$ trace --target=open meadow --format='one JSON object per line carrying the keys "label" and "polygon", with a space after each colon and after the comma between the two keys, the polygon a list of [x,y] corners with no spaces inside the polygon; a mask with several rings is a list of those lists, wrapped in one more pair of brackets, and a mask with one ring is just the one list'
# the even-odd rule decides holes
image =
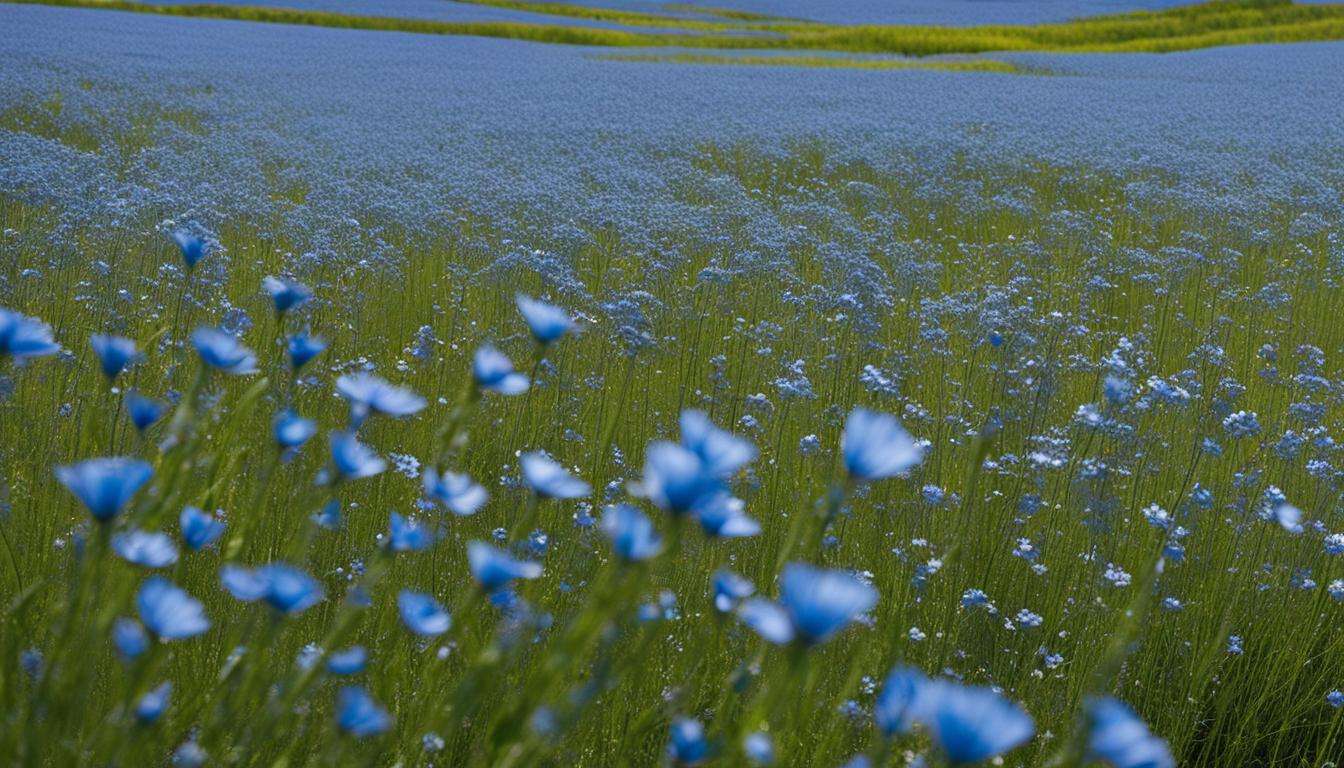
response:
{"label": "open meadow", "polygon": [[1233,0],[1189,6],[1163,0],[636,1],[384,0],[0,0],[0,765],[69,766],[678,766],[1254,768],[1344,766],[1344,198],[1344,4]]}

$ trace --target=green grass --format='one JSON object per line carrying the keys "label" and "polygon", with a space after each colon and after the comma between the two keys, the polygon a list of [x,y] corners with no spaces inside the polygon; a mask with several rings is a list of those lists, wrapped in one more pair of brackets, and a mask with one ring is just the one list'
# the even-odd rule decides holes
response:
{"label": "green grass", "polygon": [[[270,7],[199,4],[157,5],[124,0],[5,0],[11,2],[269,23],[298,24],[338,28],[503,38],[545,43],[611,47],[649,47],[670,46],[709,49],[819,50],[858,53],[890,53],[913,56],[1014,51],[1101,52],[1169,52],[1217,46],[1333,40],[1344,39],[1344,4],[1297,5],[1287,0],[1225,0],[1158,11],[1131,13],[1050,24],[965,27],[858,25],[854,26],[793,22],[707,22],[566,5],[548,6],[550,11],[588,19],[614,13],[629,24],[676,27],[686,32],[656,32],[514,22],[449,22],[343,14]],[[512,7],[535,4],[498,0]]]}
{"label": "green grass", "polygon": [[[805,201],[836,196],[855,220],[896,242],[920,243],[937,267],[914,277],[890,265],[893,304],[875,329],[859,329],[833,311],[784,297],[837,278],[810,244],[794,245],[781,272],[712,284],[696,277],[750,239],[728,226],[724,246],[691,251],[678,269],[657,273],[607,231],[570,256],[583,287],[594,297],[636,283],[672,309],[652,314],[650,333],[668,343],[631,357],[620,354],[603,322],[553,348],[542,384],[526,397],[488,399],[470,417],[460,468],[490,485],[495,498],[479,516],[455,520],[433,552],[396,558],[350,636],[374,653],[368,684],[399,720],[392,735],[362,743],[338,736],[330,719],[336,681],[321,681],[299,708],[274,710],[267,683],[287,679],[301,647],[324,637],[340,613],[336,599],[282,624],[219,590],[217,552],[189,555],[172,577],[205,602],[217,630],[159,652],[144,683],[174,679],[174,704],[158,726],[133,729],[116,718],[137,684],[90,625],[77,632],[86,678],[33,712],[15,660],[24,647],[50,647],[72,573],[69,536],[85,515],[52,477],[51,465],[105,453],[138,453],[169,470],[175,457],[128,433],[87,349],[90,332],[118,330],[152,350],[129,384],[155,394],[189,381],[194,364],[185,350],[148,343],[214,318],[191,303],[176,317],[182,283],[163,271],[177,256],[152,226],[78,232],[81,249],[51,245],[57,213],[5,199],[0,212],[0,268],[8,305],[50,321],[73,355],[10,372],[15,388],[0,406],[8,554],[1,553],[0,753],[50,767],[76,764],[116,748],[124,765],[157,764],[192,731],[217,760],[235,766],[422,765],[425,717],[448,744],[437,765],[537,764],[574,766],[657,765],[671,715],[699,714],[728,748],[752,701],[776,702],[770,722],[784,766],[836,765],[872,743],[871,728],[836,711],[846,698],[872,703],[862,681],[901,661],[1003,687],[1051,734],[1012,754],[1007,765],[1043,765],[1073,733],[1080,698],[1107,689],[1133,703],[1189,767],[1318,765],[1340,753],[1344,727],[1322,698],[1344,675],[1337,606],[1285,586],[1288,568],[1307,565],[1321,584],[1344,574],[1312,537],[1293,537],[1265,523],[1238,530],[1213,511],[1192,523],[1188,563],[1168,566],[1157,588],[1188,603],[1182,612],[1162,612],[1097,579],[1098,562],[1119,562],[1142,583],[1163,538],[1136,514],[1148,502],[1177,508],[1194,477],[1226,502],[1237,496],[1233,472],[1255,463],[1268,470],[1249,495],[1274,482],[1312,517],[1330,518],[1338,494],[1274,455],[1267,440],[1230,443],[1222,460],[1198,452],[1201,437],[1219,430],[1216,413],[1157,409],[1123,416],[1142,444],[1090,435],[1071,421],[1076,406],[1101,399],[1097,373],[1073,368],[1072,355],[1101,360],[1121,333],[1142,339],[1153,371],[1195,370],[1209,388],[1228,372],[1248,387],[1238,404],[1281,426],[1295,394],[1257,375],[1259,345],[1273,339],[1291,372],[1299,344],[1344,347],[1344,302],[1326,236],[1301,241],[1286,234],[1297,210],[1266,207],[1253,234],[1177,205],[1131,197],[1134,179],[1050,166],[958,167],[937,181],[948,194],[930,198],[926,178],[837,161],[819,144],[780,157],[745,146],[701,148],[695,164],[711,178],[730,180],[790,225],[806,223]],[[497,485],[522,448],[546,447],[597,487],[636,476],[647,441],[672,437],[680,409],[705,406],[719,423],[735,425],[753,393],[767,392],[777,408],[754,437],[763,452],[744,497],[766,531],[755,541],[717,542],[657,520],[681,551],[628,578],[628,599],[674,590],[685,618],[649,627],[613,620],[610,639],[590,642],[543,697],[537,682],[561,632],[583,617],[591,585],[614,567],[572,524],[572,505],[542,503],[537,524],[553,534],[546,576],[524,588],[525,598],[555,615],[557,631],[501,651],[491,643],[497,622],[487,611],[444,662],[401,629],[392,606],[397,587],[430,589],[451,605],[464,598],[463,542],[511,524],[528,504],[524,493]],[[175,498],[225,510],[231,527],[254,530],[229,556],[251,564],[283,556],[303,562],[339,596],[352,561],[373,563],[388,511],[414,509],[418,484],[393,472],[340,489],[349,527],[302,547],[307,516],[325,500],[310,484],[324,457],[316,441],[295,463],[276,464],[269,420],[290,388],[270,340],[279,331],[258,284],[284,267],[282,253],[302,250],[279,222],[232,221],[222,226],[224,282],[192,291],[246,309],[257,322],[246,340],[261,353],[271,387],[257,394],[255,380],[215,382],[220,404],[201,425],[202,442]],[[330,430],[345,420],[329,366],[364,356],[395,381],[450,402],[466,381],[470,349],[493,337],[520,363],[532,357],[511,299],[515,290],[545,291],[536,274],[518,267],[481,281],[453,276],[488,273],[512,232],[507,222],[470,221],[397,239],[405,270],[383,274],[328,261],[303,276],[324,298],[303,320],[332,339],[316,386],[294,388],[295,406]],[[728,563],[770,593],[791,519],[805,519],[835,474],[838,415],[857,402],[891,410],[908,400],[929,413],[906,423],[937,447],[913,479],[885,481],[856,496],[837,529],[839,546],[807,557],[868,572],[883,595],[870,627],[854,629],[812,654],[805,688],[790,674],[788,656],[713,618],[705,588],[713,570]],[[978,316],[942,315],[930,302],[952,294],[981,298],[1012,284],[1006,303],[1033,318],[1087,313],[1086,337],[1042,320],[1022,332],[1041,335],[1031,348],[986,346]],[[1024,454],[1054,426],[1077,448],[1073,464],[1034,483],[1017,473],[976,472],[984,455]],[[429,455],[450,408],[437,404],[409,422],[370,422],[364,437],[380,451]],[[562,743],[528,741],[519,718],[591,694]],[[956,607],[966,588],[984,588],[1007,615],[1028,606],[1046,618],[1042,633],[1004,631],[1001,619]],[[142,574],[122,561],[102,563],[100,617],[120,613]],[[1113,269],[1138,247],[1151,254],[1192,242],[1217,259],[1161,265],[1158,274]],[[818,398],[784,402],[774,392],[779,360],[805,359]],[[898,366],[903,401],[864,392],[857,374],[868,363]],[[408,341],[426,323],[446,342],[433,359],[397,370]],[[1018,535],[1035,540],[1050,571],[1040,578],[1007,552]],[[1139,449],[1135,470],[1091,481],[1077,474],[1083,458],[1125,466]],[[960,506],[932,509],[918,501],[925,482],[964,497]],[[1191,362],[1190,351],[1208,342],[1225,348],[1225,370]],[[436,720],[440,708],[475,678],[463,719]],[[1025,206],[969,207],[955,190],[968,188],[984,201],[1005,192]],[[915,566],[934,556],[946,563],[921,593],[912,584]],[[1273,312],[1252,297],[1272,283],[1293,298]],[[987,445],[968,438],[997,409],[1004,427]],[[739,694],[724,685],[747,659],[761,666]],[[1022,521],[1017,504],[1028,491],[1044,496],[1042,511]],[[948,332],[946,355],[931,349],[920,332],[931,325]],[[692,179],[674,180],[686,201],[713,204]],[[226,659],[238,641],[263,647],[234,667]],[[126,313],[120,286],[157,313]],[[1045,671],[1038,647],[1063,653],[1065,665]],[[1229,632],[1245,636],[1244,657],[1222,651]],[[1084,286],[1101,271],[1115,287],[1091,296]],[[1257,591],[1255,571],[1272,561],[1271,591]],[[826,447],[814,458],[796,450],[809,433]],[[1128,658],[1115,670],[1106,654],[1118,638]],[[1113,506],[1105,526],[1088,525],[1102,503]],[[750,332],[764,321],[781,324],[769,340]],[[352,261],[362,256],[352,243],[330,246]],[[89,252],[109,264],[111,279],[94,269]],[[920,644],[903,639],[913,625],[928,635]],[[901,354],[876,359],[870,341]],[[925,748],[917,735],[897,750]]]}

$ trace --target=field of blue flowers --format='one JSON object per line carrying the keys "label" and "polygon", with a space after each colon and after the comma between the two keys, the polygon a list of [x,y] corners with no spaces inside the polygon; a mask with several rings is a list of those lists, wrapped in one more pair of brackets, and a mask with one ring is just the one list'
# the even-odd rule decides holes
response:
{"label": "field of blue flowers", "polygon": [[[488,39],[304,27],[0,3],[0,764],[22,766],[1111,766],[1336,766],[1344,756],[1344,451],[1334,436],[1344,411],[1344,43],[1243,46],[1161,55],[1002,54],[1018,73],[703,65],[608,58],[600,50]],[[846,22],[967,23],[1046,20],[1143,6],[1099,2],[740,3],[713,6]],[[361,0],[357,12],[504,19],[526,12],[478,5]]]}

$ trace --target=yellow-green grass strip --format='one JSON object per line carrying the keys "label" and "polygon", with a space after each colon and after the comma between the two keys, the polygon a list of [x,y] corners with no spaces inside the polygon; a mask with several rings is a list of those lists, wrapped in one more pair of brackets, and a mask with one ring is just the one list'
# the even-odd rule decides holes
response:
{"label": "yellow-green grass strip", "polygon": [[278,7],[207,4],[158,5],[128,0],[2,0],[6,2],[127,11],[163,15],[319,26],[350,29],[504,38],[536,42],[603,47],[668,47],[711,49],[794,50],[899,54],[909,56],[977,54],[999,51],[1078,52],[1167,52],[1228,45],[1338,40],[1344,39],[1344,4],[1297,5],[1285,0],[1237,0],[1049,24],[964,27],[893,25],[781,25],[768,34],[740,34],[741,26],[721,33],[659,32],[520,22],[453,22],[408,18],[353,15]]}

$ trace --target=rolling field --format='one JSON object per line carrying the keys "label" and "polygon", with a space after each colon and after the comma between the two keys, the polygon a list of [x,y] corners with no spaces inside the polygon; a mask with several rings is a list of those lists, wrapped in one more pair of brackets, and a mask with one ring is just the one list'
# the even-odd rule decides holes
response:
{"label": "rolling field", "polygon": [[1045,2],[1013,15],[1006,3],[624,3],[548,8],[513,2],[155,6],[54,1],[0,3],[0,345],[0,764],[23,766],[1113,766],[1336,766],[1344,755],[1344,450],[1336,439],[1344,396],[1344,54],[1338,6],[1257,2],[1179,7]]}

